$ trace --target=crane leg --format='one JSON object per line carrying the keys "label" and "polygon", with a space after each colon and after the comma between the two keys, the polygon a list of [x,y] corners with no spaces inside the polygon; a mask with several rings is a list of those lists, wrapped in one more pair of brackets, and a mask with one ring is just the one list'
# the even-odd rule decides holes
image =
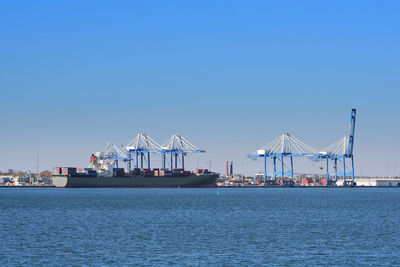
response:
{"label": "crane leg", "polygon": [[291,167],[291,180],[293,184],[294,182],[294,178],[293,163],[293,157],[290,157]]}
{"label": "crane leg", "polygon": [[266,166],[266,154],[264,154],[264,184],[266,184],[267,177]]}
{"label": "crane leg", "polygon": [[353,154],[351,157],[352,171],[352,181],[354,184],[354,163]]}
{"label": "crane leg", "polygon": [[284,177],[284,167],[283,154],[281,154],[281,181],[283,186],[285,184]]}
{"label": "crane leg", "polygon": [[345,186],[346,184],[346,158],[347,157],[343,156],[343,177],[344,181],[343,182]]}
{"label": "crane leg", "polygon": [[334,161],[334,180],[336,184],[337,181],[337,158],[335,158]]}
{"label": "crane leg", "polygon": [[326,185],[329,185],[330,181],[329,183],[329,157],[327,157],[326,160]]}

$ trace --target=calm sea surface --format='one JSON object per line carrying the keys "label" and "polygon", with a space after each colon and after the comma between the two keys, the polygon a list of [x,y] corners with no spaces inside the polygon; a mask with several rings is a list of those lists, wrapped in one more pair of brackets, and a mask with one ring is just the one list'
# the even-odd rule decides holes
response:
{"label": "calm sea surface", "polygon": [[338,188],[334,189],[316,188],[298,188],[220,189],[220,194],[214,189],[69,189],[43,188],[1,188],[0,193],[0,266],[27,265],[66,265],[70,266],[121,265],[152,265],[239,266],[278,265],[325,265],[358,266],[363,265],[380,266],[385,265],[400,266],[400,188]]}

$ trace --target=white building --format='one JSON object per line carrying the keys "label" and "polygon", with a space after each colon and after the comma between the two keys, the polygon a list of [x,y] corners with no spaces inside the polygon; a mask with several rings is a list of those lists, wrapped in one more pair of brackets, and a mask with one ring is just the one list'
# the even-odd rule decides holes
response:
{"label": "white building", "polygon": [[360,179],[355,179],[356,185],[359,186],[368,186],[387,187],[400,187],[400,178],[374,178],[370,179],[364,178],[358,178]]}

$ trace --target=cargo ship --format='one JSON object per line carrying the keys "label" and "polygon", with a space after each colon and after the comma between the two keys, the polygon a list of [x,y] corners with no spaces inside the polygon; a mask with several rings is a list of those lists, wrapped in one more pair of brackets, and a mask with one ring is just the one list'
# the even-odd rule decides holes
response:
{"label": "cargo ship", "polygon": [[87,168],[83,169],[67,167],[57,167],[54,168],[52,177],[53,183],[56,187],[78,188],[83,187],[127,187],[152,188],[207,187],[216,187],[216,181],[219,175],[206,169],[198,169],[194,172],[188,171],[181,169],[166,170],[152,169],[134,169],[131,171],[127,172],[122,168],[113,168],[113,172],[111,176],[106,173],[97,171],[91,168]]}
{"label": "cargo ship", "polygon": [[[158,144],[146,134],[140,133],[122,150],[112,143],[108,143],[105,152],[96,152],[90,156],[89,168],[55,167],[52,176],[53,184],[57,187],[216,187],[216,181],[219,175],[206,169],[198,169],[194,172],[185,170],[184,165],[184,157],[189,153],[202,153],[206,151],[197,148],[179,134],[174,134],[162,147]],[[162,168],[150,168],[150,153],[157,153],[162,155]],[[126,168],[118,168],[120,160],[126,164]],[[170,157],[170,165],[167,169],[166,156]],[[177,168],[179,160],[181,164],[181,168]],[[148,168],[143,168],[146,162]],[[134,168],[130,167],[134,164]]]}

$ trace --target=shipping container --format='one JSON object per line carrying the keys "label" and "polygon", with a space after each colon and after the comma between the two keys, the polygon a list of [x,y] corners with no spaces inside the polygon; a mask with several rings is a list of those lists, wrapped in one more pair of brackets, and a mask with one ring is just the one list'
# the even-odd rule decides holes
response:
{"label": "shipping container", "polygon": [[74,175],[78,172],[76,172],[76,168],[66,167],[62,167],[62,175]]}
{"label": "shipping container", "polygon": [[164,171],[163,174],[163,176],[172,176],[173,175],[171,171]]}
{"label": "shipping container", "polygon": [[61,175],[62,173],[62,168],[60,167],[55,167],[53,170],[53,174],[56,175]]}

